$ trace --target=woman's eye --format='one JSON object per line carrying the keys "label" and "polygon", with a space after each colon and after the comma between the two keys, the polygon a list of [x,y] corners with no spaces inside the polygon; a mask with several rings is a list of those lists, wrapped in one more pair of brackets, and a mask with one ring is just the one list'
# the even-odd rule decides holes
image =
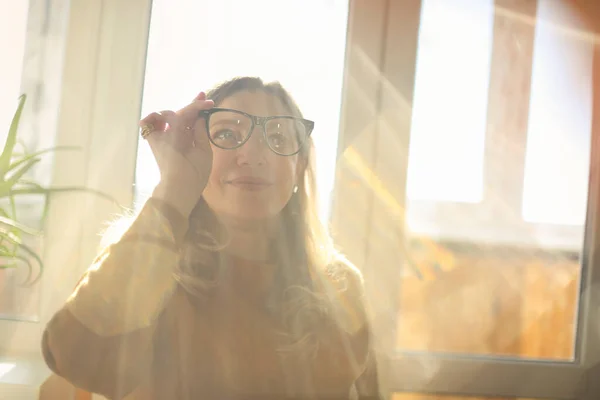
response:
{"label": "woman's eye", "polygon": [[274,133],[269,135],[269,141],[272,145],[277,147],[281,147],[285,145],[287,141],[287,138],[281,133]]}
{"label": "woman's eye", "polygon": [[221,130],[213,134],[213,139],[217,140],[226,141],[238,140],[236,133],[231,130]]}

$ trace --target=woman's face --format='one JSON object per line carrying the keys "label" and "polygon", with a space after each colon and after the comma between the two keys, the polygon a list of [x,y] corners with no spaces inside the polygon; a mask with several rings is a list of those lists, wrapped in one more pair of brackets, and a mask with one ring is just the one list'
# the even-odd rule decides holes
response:
{"label": "woman's face", "polygon": [[[280,156],[270,150],[264,139],[262,126],[255,126],[251,136],[241,147],[233,150],[225,150],[213,145],[213,162],[211,174],[203,195],[209,207],[220,217],[238,220],[258,220],[269,219],[278,215],[290,199],[302,168],[298,155],[290,156]],[[218,107],[233,109],[257,116],[290,115],[290,112],[277,97],[261,91],[241,91],[225,99]],[[211,117],[211,133],[216,130],[218,122],[216,118]]]}

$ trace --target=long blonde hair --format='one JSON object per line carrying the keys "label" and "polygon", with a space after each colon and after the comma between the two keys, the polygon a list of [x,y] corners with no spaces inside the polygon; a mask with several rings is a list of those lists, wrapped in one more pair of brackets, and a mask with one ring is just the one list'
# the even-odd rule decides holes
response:
{"label": "long blonde hair", "polygon": [[[336,251],[327,230],[319,218],[315,172],[314,146],[310,137],[298,154],[304,167],[303,176],[297,183],[298,188],[280,213],[278,234],[271,246],[271,259],[276,266],[275,279],[264,308],[279,319],[283,327],[279,349],[283,355],[298,355],[302,358],[313,358],[320,345],[327,344],[339,331],[335,310],[335,291],[329,283],[337,278],[338,269],[334,266],[346,263]],[[227,232],[202,197],[189,217],[189,229],[181,249],[181,256],[174,277],[185,291],[201,300],[207,297],[219,285],[228,265],[222,251],[227,245]],[[278,98],[293,116],[303,117],[299,108],[289,93],[277,82],[265,84],[259,77],[240,77],[222,83],[207,93],[207,98],[212,99],[217,106],[230,96],[242,91],[262,91]],[[132,221],[134,216],[130,215],[115,222],[109,229],[103,240],[105,245],[115,240]]]}
{"label": "long blonde hair", "polygon": [[[323,328],[334,321],[329,313],[330,305],[327,294],[326,275],[330,273],[328,266],[332,265],[338,256],[327,231],[320,219],[317,207],[317,196],[313,142],[310,137],[299,154],[304,169],[303,178],[297,182],[298,188],[281,212],[278,239],[273,242],[271,248],[271,258],[277,266],[276,277],[266,307],[280,318],[286,331],[282,333],[281,351],[294,350],[314,354],[322,338],[319,332],[324,332]],[[199,297],[210,295],[211,289],[218,285],[222,270],[228,266],[222,260],[220,251],[227,243],[227,233],[209,209],[204,199],[200,200],[190,216],[190,228],[182,252],[182,260],[176,274],[177,281],[190,293]],[[214,100],[216,106],[235,93],[243,91],[262,91],[278,98],[292,116],[304,117],[291,95],[277,82],[265,83],[258,77],[240,77],[222,83],[207,93],[207,98]]]}

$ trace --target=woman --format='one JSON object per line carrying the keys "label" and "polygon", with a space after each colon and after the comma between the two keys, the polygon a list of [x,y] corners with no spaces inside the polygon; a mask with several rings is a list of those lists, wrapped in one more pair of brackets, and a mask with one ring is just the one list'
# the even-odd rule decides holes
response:
{"label": "woman", "polygon": [[103,249],[66,304],[46,326],[42,347],[48,367],[78,387],[115,399],[130,399],[323,398],[349,398],[353,392],[363,397],[377,397],[377,380],[370,343],[360,272],[334,252],[315,212],[314,170],[311,163],[313,122],[305,119],[287,92],[278,83],[264,84],[259,78],[238,78],[220,85],[207,94],[201,93],[192,103],[178,112],[166,111],[151,114],[141,121],[143,138],[147,139],[160,169],[160,181],[147,203],[121,236]]}

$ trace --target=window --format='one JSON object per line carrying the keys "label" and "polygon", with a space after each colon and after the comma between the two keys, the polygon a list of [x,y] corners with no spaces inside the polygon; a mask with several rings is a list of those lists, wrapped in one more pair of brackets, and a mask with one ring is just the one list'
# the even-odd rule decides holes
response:
{"label": "window", "polygon": [[[493,28],[493,0],[488,0],[475,3],[470,1],[425,1],[422,6],[415,88],[412,129],[414,133],[411,137],[409,152],[409,165],[407,185],[407,195],[410,200],[426,200],[442,202],[480,203],[483,197],[483,176],[487,102],[489,86]],[[416,224],[418,230],[418,222],[409,221],[409,226]]]}
{"label": "window", "polygon": [[[522,210],[523,219],[530,223],[570,226],[581,229],[585,222],[591,146],[593,43],[574,34],[566,34],[547,24],[540,24],[536,30],[531,87],[531,104],[526,147],[526,158]],[[539,4],[538,18],[551,18],[553,12],[552,5],[546,1]],[[567,59],[570,62],[552,63],[547,60]],[[581,242],[581,235],[578,236],[572,243]]]}
{"label": "window", "polygon": [[[0,44],[5,54],[14,54],[14,59],[8,56],[0,69],[9,68],[7,75],[2,73],[3,87],[11,90],[0,93],[2,104],[10,103],[0,111],[4,121],[12,115],[18,93],[28,93],[28,105],[20,132],[32,148],[45,148],[53,146],[77,146],[79,151],[57,153],[46,160],[47,164],[38,169],[36,179],[58,186],[76,186],[94,188],[112,196],[122,204],[131,204],[135,153],[138,135],[137,122],[149,18],[149,0],[90,2],[86,0],[31,0],[27,3],[7,1],[1,4],[6,12],[1,15],[3,34]],[[0,283],[0,307],[6,307],[5,299],[9,299],[11,307],[0,321],[0,398],[36,398],[39,387],[50,374],[40,354],[41,335],[46,322],[64,302],[98,250],[99,233],[107,220],[123,210],[108,201],[87,193],[53,195],[44,232],[42,251],[45,268],[37,287],[30,288],[31,292]],[[38,203],[22,201],[19,206],[33,210],[30,216],[39,211]]]}
{"label": "window", "polygon": [[[490,0],[474,3],[470,1],[441,2],[424,0],[420,30],[407,187],[407,219],[411,232],[447,240],[455,239],[579,250],[582,244],[587,197],[591,120],[591,73],[592,47],[590,43],[560,31],[548,24],[539,24],[534,33],[528,32],[513,49],[505,48],[503,55],[514,58],[513,62],[492,57],[494,18],[494,2]],[[491,67],[505,69],[497,72],[497,79],[514,82],[521,79],[522,87],[510,86],[507,90],[489,84]],[[538,4],[538,19],[545,20],[557,11],[550,3],[541,0]],[[502,103],[520,95],[522,111],[512,111]],[[560,58],[572,60],[564,63],[547,62]],[[533,53],[523,41],[532,39]],[[523,96],[517,91],[529,92],[531,96]],[[497,29],[511,30],[511,24]],[[508,40],[498,46],[510,46]],[[524,71],[514,74],[517,67]],[[490,88],[502,93],[490,93]]]}
{"label": "window", "polygon": [[[327,219],[336,158],[341,90],[342,86],[348,1],[338,0],[281,1],[271,0],[249,1],[229,0],[220,2],[189,0],[181,1],[175,7],[169,0],[154,0],[153,5],[142,111],[142,116],[156,110],[182,108],[201,90],[207,91],[216,84],[236,76],[258,76],[266,81],[277,80],[292,94],[307,118],[317,121],[312,137],[315,142],[317,161],[317,183],[321,191],[320,206],[322,218]],[[139,147],[136,174],[136,202],[138,206],[148,197],[159,179],[158,170],[149,147],[142,141]],[[206,9],[210,9],[210,18],[206,17]]]}
{"label": "window", "polygon": [[[342,132],[333,220],[339,244],[365,272],[369,296],[373,306],[384,381],[391,391],[407,393],[397,398],[426,398],[408,393],[536,398],[575,398],[580,395],[595,397],[585,380],[598,355],[595,308],[598,300],[595,290],[598,262],[594,256],[598,201],[594,159],[592,115],[597,97],[594,85],[598,69],[588,13],[566,1],[536,1],[402,0],[394,2],[354,2],[350,12],[350,26],[369,25],[377,33],[350,32],[351,49],[347,66],[352,79],[361,80],[369,102],[376,105],[373,113],[355,114],[351,87],[345,87],[343,125],[360,127]],[[363,70],[373,71],[369,79],[359,76]]]}
{"label": "window", "polygon": [[[24,92],[28,96],[18,134],[20,144],[30,152],[54,146],[60,84],[60,70],[62,63],[62,51],[64,42],[66,9],[62,1],[53,1],[49,9],[44,2],[32,0],[15,3],[3,1],[0,5],[6,12],[0,15],[0,50],[4,56],[0,71],[0,85],[3,89],[0,93],[0,138],[3,146],[6,139],[10,123],[17,106],[18,97]],[[41,284],[26,285],[28,272],[26,268],[0,270],[0,319],[30,321],[39,321],[39,313]],[[34,228],[41,229],[39,222],[43,211],[43,198],[39,196],[21,196],[17,198],[16,211],[17,219]],[[52,154],[47,154],[37,166],[28,173],[30,178],[46,186],[51,182]],[[41,253],[43,249],[43,238],[23,236],[27,243]],[[34,270],[32,274],[37,275],[40,271]],[[16,151],[22,151],[23,147],[17,147]]]}
{"label": "window", "polygon": [[[599,275],[595,256],[599,183],[594,170],[597,150],[591,138],[594,105],[599,97],[591,81],[599,76],[582,5],[576,11],[568,1],[350,0],[326,0],[295,2],[180,2],[181,7],[168,7],[165,0],[44,1],[31,0],[29,8],[7,1],[11,24],[22,24],[4,34],[16,55],[9,74],[0,99],[13,103],[20,90],[40,95],[40,118],[26,117],[24,132],[53,132],[48,135],[30,134],[35,146],[80,145],[80,154],[57,155],[52,161],[51,183],[92,187],[111,194],[126,206],[135,200],[141,203],[158,178],[145,145],[138,146],[137,118],[151,110],[181,106],[200,90],[234,74],[255,74],[282,81],[295,96],[306,114],[318,121],[316,133],[321,189],[335,185],[332,206],[327,188],[322,191],[323,218],[330,213],[338,244],[364,272],[372,306],[384,388],[399,393],[397,398],[452,395],[574,399],[577,392],[594,396],[585,377],[599,355],[594,312],[599,299],[594,289]],[[13,398],[15,391],[31,397],[48,374],[38,352],[43,325],[65,299],[96,252],[102,223],[122,209],[82,194],[57,197],[51,207],[43,249],[47,268],[25,314],[36,322],[0,321],[0,397]],[[178,37],[201,37],[203,32],[220,32],[201,43],[203,53],[224,60],[230,48],[248,56],[248,65],[202,64],[200,54],[187,55]],[[294,52],[256,55],[249,43],[282,41],[310,51],[314,58],[296,60],[302,67],[288,68]],[[254,10],[268,7],[287,18],[270,21],[270,28],[293,32],[286,36],[264,31]],[[234,28],[212,27],[213,21],[230,23]],[[205,18],[207,6],[217,18]],[[183,53],[189,63],[179,63]],[[44,65],[32,74],[33,65]],[[453,133],[442,137],[440,129]]]}
{"label": "window", "polygon": [[[26,51],[28,8],[27,1],[12,7],[12,12],[3,14],[0,18],[0,31],[1,37],[6,39],[14,37],[15,41],[5,40],[0,41],[0,51],[7,56],[0,67],[0,87],[5,88],[0,94],[0,125],[2,129],[1,139],[3,144],[7,134],[6,131],[11,122],[12,114],[16,108],[18,98],[20,93],[24,60]],[[28,311],[24,309],[30,300],[38,296],[39,286],[34,289],[25,289],[18,283],[23,281],[23,268],[15,270],[6,270],[0,271],[0,317],[8,319],[34,317],[38,310],[34,307],[28,307]],[[8,4],[4,5],[8,9]]]}

